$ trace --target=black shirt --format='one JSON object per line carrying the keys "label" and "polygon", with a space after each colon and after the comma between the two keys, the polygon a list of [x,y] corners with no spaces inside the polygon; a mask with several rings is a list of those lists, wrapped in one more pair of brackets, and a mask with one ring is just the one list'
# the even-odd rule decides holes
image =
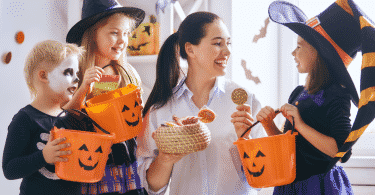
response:
{"label": "black shirt", "polygon": [[25,195],[42,195],[47,194],[60,195],[68,195],[81,194],[81,183],[62,180],[57,177],[54,171],[55,170],[54,165],[48,165],[43,156],[42,151],[48,140],[49,133],[55,122],[55,126],[59,128],[63,127],[67,129],[71,128],[70,124],[77,124],[78,121],[74,121],[74,117],[69,114],[59,118],[48,115],[36,109],[30,105],[28,105],[21,109],[13,118],[8,128],[8,133],[4,149],[2,166],[5,177],[10,180],[23,178],[20,188],[20,194]]}
{"label": "black shirt", "polygon": [[[319,91],[313,95],[309,95],[303,86],[298,86],[292,93],[289,98],[288,103],[295,105],[298,109],[302,119],[306,124],[321,133],[330,137],[334,138],[337,144],[338,148],[340,148],[351,131],[350,116],[350,103],[351,99],[349,94],[339,84],[333,84],[324,89]],[[328,165],[332,158],[316,148],[305,139],[301,134],[296,137],[296,181],[304,180],[314,175],[325,173]],[[287,120],[284,127],[284,132],[291,129],[292,127],[291,123]],[[347,161],[350,156],[351,151],[344,156]]]}

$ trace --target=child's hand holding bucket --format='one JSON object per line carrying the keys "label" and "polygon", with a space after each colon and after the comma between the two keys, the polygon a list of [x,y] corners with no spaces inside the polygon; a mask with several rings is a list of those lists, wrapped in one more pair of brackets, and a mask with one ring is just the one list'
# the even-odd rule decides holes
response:
{"label": "child's hand holding bucket", "polygon": [[277,109],[276,112],[274,109],[269,106],[266,106],[260,110],[256,116],[257,121],[261,121],[260,122],[264,128],[272,128],[273,125],[275,125],[273,121],[274,119],[277,115],[279,113]]}
{"label": "child's hand holding bucket", "polygon": [[51,134],[47,143],[42,151],[45,161],[49,164],[53,164],[57,162],[67,162],[68,160],[68,158],[59,157],[61,156],[68,155],[72,153],[70,150],[61,151],[59,150],[64,149],[70,147],[70,143],[60,143],[66,141],[66,138],[60,138],[53,140],[52,139],[53,136]]}
{"label": "child's hand holding bucket", "polygon": [[297,107],[291,104],[285,103],[280,109],[280,110],[285,118],[287,118],[292,124],[292,122],[294,118],[295,125],[295,129],[297,130],[301,129],[301,126],[305,124],[300,115],[299,111]]}

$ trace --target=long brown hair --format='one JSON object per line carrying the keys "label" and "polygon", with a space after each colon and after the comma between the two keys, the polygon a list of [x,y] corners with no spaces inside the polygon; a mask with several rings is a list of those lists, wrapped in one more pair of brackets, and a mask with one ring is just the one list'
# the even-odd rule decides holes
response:
{"label": "long brown hair", "polygon": [[185,50],[185,44],[188,42],[194,45],[198,45],[202,38],[206,36],[206,26],[220,19],[220,17],[213,13],[207,12],[196,12],[187,16],[181,24],[177,32],[169,36],[162,46],[159,52],[156,67],[156,80],[153,88],[143,110],[143,116],[145,116],[149,109],[154,105],[156,109],[164,106],[173,95],[173,88],[176,87],[181,71],[179,63],[179,57],[187,60],[187,54]]}
{"label": "long brown hair", "polygon": [[[124,16],[130,21],[130,25],[133,30],[135,24],[135,20],[124,13],[115,13],[100,20],[92,26],[87,29],[84,33],[82,37],[81,45],[86,49],[86,53],[84,54],[79,66],[80,70],[78,76],[80,80],[79,87],[82,83],[84,74],[87,69],[95,66],[95,51],[97,48],[95,41],[95,37],[98,29],[104,26],[108,22],[109,18],[117,14]],[[118,64],[124,67],[125,71],[117,66],[113,66],[114,70],[121,76],[121,81],[119,87],[123,87],[130,83],[132,83],[140,87],[141,83],[140,77],[136,71],[131,65],[127,63],[126,58],[126,52],[123,52],[123,56],[122,54],[118,61],[112,61],[111,64]],[[130,77],[126,76],[129,75]]]}
{"label": "long brown hair", "polygon": [[306,88],[309,94],[314,94],[324,88],[331,83],[331,76],[327,67],[327,65],[324,61],[320,56],[319,53],[317,59],[309,73],[306,79]]}

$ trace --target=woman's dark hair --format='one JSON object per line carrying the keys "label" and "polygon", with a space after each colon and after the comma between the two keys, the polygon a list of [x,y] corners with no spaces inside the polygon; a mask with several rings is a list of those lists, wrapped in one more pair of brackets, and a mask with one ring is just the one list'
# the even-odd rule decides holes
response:
{"label": "woman's dark hair", "polygon": [[187,54],[185,50],[185,44],[188,42],[194,45],[198,45],[203,37],[206,35],[206,26],[221,18],[214,13],[206,12],[196,12],[187,16],[182,22],[177,32],[169,36],[160,49],[158,56],[156,68],[156,80],[151,93],[145,105],[143,112],[143,117],[154,104],[156,108],[160,108],[166,104],[173,94],[173,89],[177,84],[180,73],[179,56],[184,59],[187,59]]}

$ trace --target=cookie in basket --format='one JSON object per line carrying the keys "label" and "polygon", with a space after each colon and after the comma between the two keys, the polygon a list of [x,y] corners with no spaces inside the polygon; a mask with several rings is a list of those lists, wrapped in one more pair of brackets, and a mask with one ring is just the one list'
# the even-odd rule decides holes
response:
{"label": "cookie in basket", "polygon": [[205,150],[209,144],[211,140],[211,135],[209,130],[207,126],[198,119],[198,117],[185,117],[180,119],[173,115],[174,122],[166,122],[166,124],[162,125],[153,133],[153,137],[157,146],[159,150],[165,153],[172,153],[176,154],[189,153]]}
{"label": "cookie in basket", "polygon": [[203,106],[198,113],[198,116],[203,123],[210,123],[214,121],[216,117],[216,115],[212,110],[205,106]]}

